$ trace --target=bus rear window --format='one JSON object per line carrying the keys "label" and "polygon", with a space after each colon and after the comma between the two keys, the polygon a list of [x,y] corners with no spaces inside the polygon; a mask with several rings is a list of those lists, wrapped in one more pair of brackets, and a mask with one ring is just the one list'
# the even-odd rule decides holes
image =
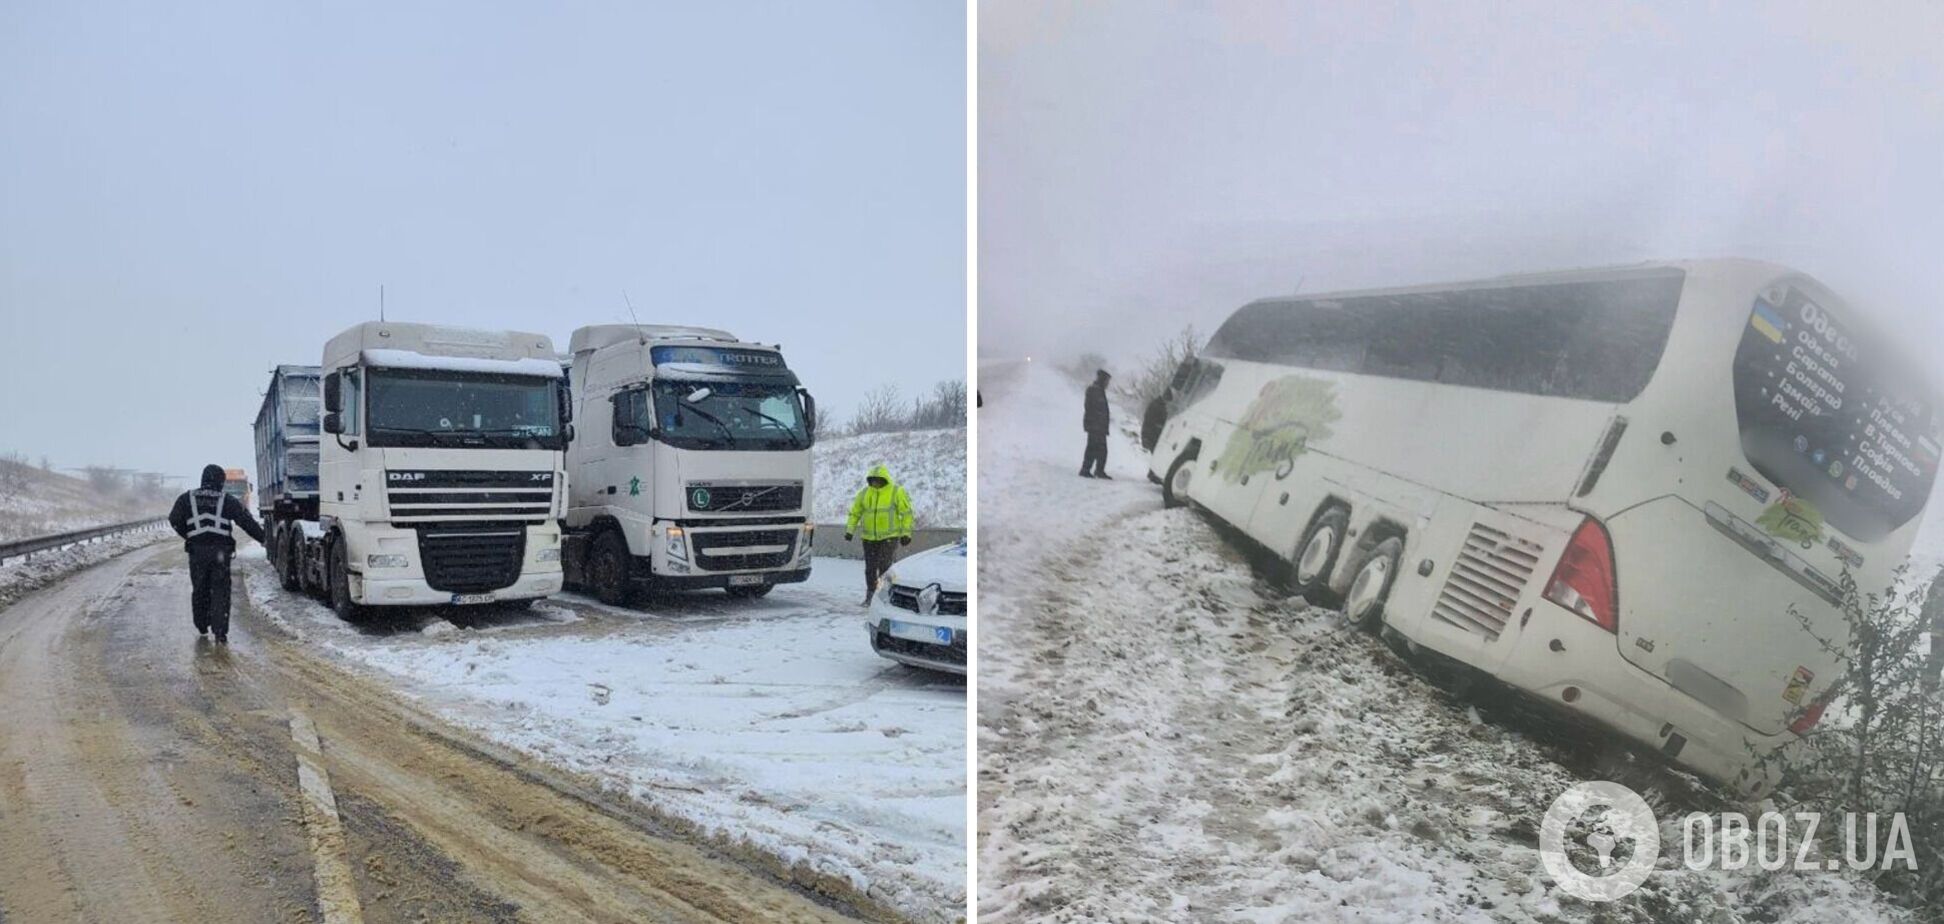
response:
{"label": "bus rear window", "polygon": [[1940,445],[1933,403],[1920,375],[1896,362],[1880,343],[1849,327],[1838,309],[1815,301],[1797,287],[1783,284],[1770,287],[1754,300],[1734,358],[1734,385],[1741,446],[1748,461],[1760,474],[1815,508],[1827,524],[1860,541],[1876,541],[1910,520],[1923,509],[1939,464]]}

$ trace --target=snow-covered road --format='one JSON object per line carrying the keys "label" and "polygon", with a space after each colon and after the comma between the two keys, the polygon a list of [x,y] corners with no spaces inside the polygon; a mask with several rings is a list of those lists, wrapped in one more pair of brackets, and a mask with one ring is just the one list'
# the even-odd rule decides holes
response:
{"label": "snow-covered road", "polygon": [[1556,794],[1594,772],[1642,789],[1664,822],[1663,842],[1679,838],[1675,804],[1692,796],[1688,783],[1623,758],[1590,763],[1582,742],[1480,709],[1425,682],[1379,641],[1346,625],[1337,614],[1276,594],[1195,512],[1163,510],[1138,448],[1116,440],[1109,484],[1077,478],[1079,390],[1046,369],[982,369],[986,402],[980,418],[980,909],[987,921],[1627,921],[1631,922],[1897,920],[1868,887],[1840,875],[1690,873],[1666,853],[1645,888],[1617,904],[1593,906],[1562,895],[1541,869],[1536,848],[1540,816]]}
{"label": "snow-covered road", "polygon": [[780,587],[762,601],[736,601],[717,594],[679,595],[633,608],[610,607],[572,593],[537,604],[532,612],[458,611],[462,626],[422,611],[361,628],[342,623],[319,602],[285,593],[255,547],[244,568],[252,604],[300,638],[461,726],[633,796],[675,824],[720,845],[780,860],[806,879],[831,878],[916,921],[956,921],[965,905],[965,688],[961,679],[904,668],[871,652],[856,601],[862,563],[819,559],[808,583]]}

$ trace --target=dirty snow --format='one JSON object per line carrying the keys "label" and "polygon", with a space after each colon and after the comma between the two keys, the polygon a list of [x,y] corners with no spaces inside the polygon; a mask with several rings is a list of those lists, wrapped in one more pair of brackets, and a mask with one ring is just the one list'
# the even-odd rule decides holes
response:
{"label": "dirty snow", "polygon": [[723,843],[743,845],[841,879],[888,907],[921,921],[956,921],[965,907],[965,688],[961,680],[894,665],[871,652],[863,627],[861,562],[818,559],[808,583],[781,586],[761,601],[733,601],[718,593],[675,596],[636,608],[610,607],[572,593],[539,602],[530,613],[469,609],[392,614],[376,626],[350,627],[315,600],[284,593],[258,550],[242,564],[250,599],[260,613],[317,649],[394,687],[454,723],[540,759],[590,776]]}
{"label": "dirty snow", "polygon": [[30,557],[15,557],[0,561],[0,607],[5,607],[31,591],[54,582],[69,574],[134,549],[176,538],[164,525],[150,529],[124,533],[37,553]]}
{"label": "dirty snow", "polygon": [[820,437],[813,450],[815,481],[814,485],[813,518],[819,524],[842,524],[845,520],[851,503],[871,466],[882,461],[911,496],[917,527],[957,528],[966,525],[967,453],[965,428],[828,438]]}
{"label": "dirty snow", "polygon": [[[979,863],[980,914],[987,921],[1608,921],[1619,922],[1901,920],[1867,885],[1841,874],[1691,873],[1668,850],[1644,888],[1616,904],[1591,906],[1558,892],[1540,867],[1535,841],[1541,815],[1554,796],[1581,778],[1609,778],[1641,790],[1663,819],[1663,842],[1679,843],[1678,815],[1693,809],[1718,810],[1695,785],[1622,756],[1591,757],[1583,739],[1535,724],[1501,699],[1459,700],[1421,679],[1379,641],[1345,625],[1337,614],[1277,595],[1194,512],[1162,509],[1137,446],[1114,443],[1108,484],[1077,478],[1079,389],[1041,370],[996,364],[981,370],[981,500]],[[1068,404],[1006,400],[1014,393],[1069,396]]]}

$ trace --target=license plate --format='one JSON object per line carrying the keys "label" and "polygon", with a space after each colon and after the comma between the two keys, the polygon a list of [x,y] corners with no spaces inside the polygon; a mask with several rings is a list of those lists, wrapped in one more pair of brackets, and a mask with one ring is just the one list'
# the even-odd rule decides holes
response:
{"label": "license plate", "polygon": [[744,586],[759,585],[765,582],[762,575],[731,575],[728,579],[730,586]]}
{"label": "license plate", "polygon": [[466,605],[483,604],[493,602],[495,598],[490,594],[452,594],[451,603],[455,605]]}
{"label": "license plate", "polygon": [[889,620],[889,634],[900,639],[936,644],[951,645],[954,630],[948,627],[934,626],[891,620]]}

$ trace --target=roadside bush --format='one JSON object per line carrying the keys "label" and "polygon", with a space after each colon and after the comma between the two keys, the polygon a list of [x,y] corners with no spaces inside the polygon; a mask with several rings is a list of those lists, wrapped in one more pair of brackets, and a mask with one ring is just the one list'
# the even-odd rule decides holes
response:
{"label": "roadside bush", "polygon": [[842,431],[847,435],[938,429],[962,428],[967,425],[967,387],[962,379],[939,382],[929,395],[921,396],[908,403],[903,401],[896,386],[887,384],[868,392],[850,422]]}
{"label": "roadside bush", "polygon": [[1150,401],[1164,394],[1181,363],[1197,355],[1205,344],[1193,325],[1188,325],[1156,348],[1134,369],[1124,376],[1116,375],[1112,391],[1119,403],[1137,413],[1143,412]]}
{"label": "roadside bush", "polygon": [[1826,650],[1842,658],[1848,669],[1823,698],[1828,716],[1806,739],[1782,753],[1788,773],[1782,792],[1794,803],[1790,811],[1819,811],[1825,818],[1824,833],[1833,837],[1824,847],[1833,857],[1842,847],[1834,838],[1842,825],[1827,823],[1847,813],[1878,815],[1880,847],[1891,814],[1903,813],[1916,857],[1915,871],[1900,863],[1868,874],[1887,895],[1931,921],[1944,921],[1944,698],[1940,698],[1940,672],[1944,670],[1944,570],[1925,586],[1907,581],[1901,571],[1894,586],[1880,594],[1861,594],[1847,574],[1841,587],[1846,639],[1822,638],[1799,612],[1794,617]]}

